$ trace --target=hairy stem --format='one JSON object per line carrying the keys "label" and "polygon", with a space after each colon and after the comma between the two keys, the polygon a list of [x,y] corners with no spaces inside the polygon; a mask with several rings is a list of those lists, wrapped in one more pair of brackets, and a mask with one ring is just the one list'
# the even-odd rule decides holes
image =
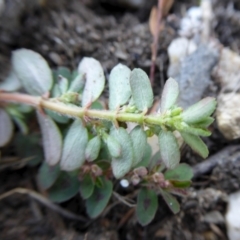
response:
{"label": "hairy stem", "polygon": [[48,109],[60,114],[76,118],[83,118],[85,117],[95,119],[104,119],[110,121],[130,122],[134,122],[140,124],[150,124],[162,126],[166,122],[163,116],[158,114],[159,115],[145,115],[142,113],[129,113],[106,110],[98,110],[86,108],[79,107],[72,104],[65,104],[54,99],[45,99],[40,97],[27,95],[27,94],[16,93],[12,93],[0,92],[0,101],[7,102],[21,103],[33,106],[38,109]]}

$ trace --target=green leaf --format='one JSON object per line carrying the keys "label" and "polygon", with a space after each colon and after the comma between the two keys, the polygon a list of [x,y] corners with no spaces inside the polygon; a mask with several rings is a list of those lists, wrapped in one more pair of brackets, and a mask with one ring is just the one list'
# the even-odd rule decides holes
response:
{"label": "green leaf", "polygon": [[99,98],[104,88],[105,82],[105,78],[103,70],[101,65],[98,61],[93,58],[84,57],[82,61],[80,63],[78,69],[79,73],[85,74],[86,82],[83,92],[82,99],[82,106],[87,106]]}
{"label": "green leaf", "polygon": [[188,165],[184,163],[183,163],[181,164],[180,164],[176,167],[174,169],[168,170],[164,173],[164,176],[166,180],[186,181],[187,181],[191,180],[193,176],[193,172],[191,167]]}
{"label": "green leaf", "polygon": [[62,156],[60,164],[61,169],[67,171],[71,171],[77,169],[81,167],[85,160],[85,150],[87,145],[88,139],[88,135],[87,130],[83,125],[81,120],[80,119],[76,119],[71,125],[65,137],[63,147]]}
{"label": "green leaf", "polygon": [[183,112],[181,116],[183,121],[189,124],[192,124],[200,122],[200,121],[205,119],[205,118],[210,116],[214,111],[217,103],[215,99],[211,97],[206,97],[208,98],[205,98],[193,105]]}
{"label": "green leaf", "polygon": [[147,144],[147,137],[145,132],[142,128],[141,126],[137,126],[130,132],[130,136],[132,140],[133,148],[134,157],[133,159],[133,163],[132,167],[136,166],[142,159],[144,155],[145,147]]}
{"label": "green leaf", "polygon": [[72,77],[71,71],[67,68],[65,67],[58,67],[56,73],[57,77],[56,75],[57,79],[59,75],[63,77],[68,80],[70,80]]}
{"label": "green leaf", "polygon": [[[171,181],[171,184],[176,188],[186,188],[190,186],[192,182],[190,181]],[[175,189],[174,193],[177,192],[177,189]],[[181,193],[181,192],[179,189],[179,193]],[[172,189],[171,190],[172,192]]]}
{"label": "green leaf", "polygon": [[192,125],[195,127],[198,128],[206,128],[210,126],[214,121],[215,119],[212,117],[207,117],[205,118],[199,122],[198,122]]}
{"label": "green leaf", "polygon": [[36,95],[40,96],[47,92],[51,89],[52,83],[53,83],[52,74],[47,62],[45,60],[41,55],[31,50],[25,49],[20,49],[15,51],[14,50],[12,57],[12,61],[13,69],[27,92],[32,95]]}
{"label": "green leaf", "polygon": [[6,109],[7,112],[13,120],[18,127],[21,132],[21,133],[26,134],[28,133],[28,128],[26,124],[26,120],[23,114],[19,111],[20,107],[20,105],[9,105]]}
{"label": "green leaf", "polygon": [[197,128],[189,126],[183,126],[181,130],[179,130],[179,132],[183,132],[199,136],[204,136],[206,137],[211,135],[211,132],[205,129]]}
{"label": "green leaf", "polygon": [[103,178],[102,179],[102,187],[98,187],[96,186],[92,195],[86,201],[86,206],[88,215],[92,218],[94,218],[98,217],[105,208],[107,205],[109,201],[112,194],[113,189],[113,185],[112,182]]}
{"label": "green leaf", "polygon": [[85,155],[86,160],[91,161],[92,161],[96,160],[99,154],[100,149],[101,145],[101,138],[99,136],[95,136],[95,137],[91,139],[88,143],[86,148]]}
{"label": "green leaf", "polygon": [[13,124],[11,119],[7,112],[4,109],[0,108],[0,147],[2,147],[6,145],[11,139],[13,134]]}
{"label": "green leaf", "polygon": [[152,153],[152,149],[150,145],[147,143],[144,150],[144,154],[142,159],[141,162],[140,162],[134,167],[139,167],[141,166],[148,167],[151,157]]}
{"label": "green leaf", "polygon": [[17,116],[12,116],[13,120],[16,124],[21,132],[21,133],[26,135],[28,132],[28,127],[26,123],[26,119],[25,121],[24,116],[21,117]]}
{"label": "green leaf", "polygon": [[81,73],[79,73],[72,81],[69,88],[68,92],[79,92],[84,88],[85,82],[85,74]]}
{"label": "green leaf", "polygon": [[49,166],[44,160],[40,168],[39,169],[37,177],[39,183],[42,189],[47,189],[51,187],[57,179],[60,173],[60,169],[59,165],[51,166]]}
{"label": "green leaf", "polygon": [[96,101],[91,104],[91,109],[103,110],[104,108],[100,102],[98,101]]}
{"label": "green leaf", "polygon": [[43,114],[38,111],[37,112],[38,122],[39,122],[41,130],[44,152],[45,160],[50,166],[54,165],[58,163],[61,157],[62,149],[62,136],[58,127],[54,121],[48,116]]}
{"label": "green leaf", "polygon": [[159,139],[160,153],[163,161],[167,168],[173,169],[174,168],[179,164],[180,160],[180,153],[178,144],[176,139],[173,133],[169,131],[167,131],[161,130],[159,134]]}
{"label": "green leaf", "polygon": [[162,93],[161,102],[161,109],[160,107],[161,113],[163,113],[171,108],[175,103],[178,97],[179,93],[179,89],[178,84],[173,78],[169,78],[166,82]]}
{"label": "green leaf", "polygon": [[75,196],[79,191],[80,183],[77,176],[75,174],[71,174],[64,172],[62,172],[57,180],[53,186],[48,190],[48,194],[49,198],[51,201],[60,203],[68,200]]}
{"label": "green leaf", "polygon": [[80,183],[80,193],[83,199],[88,199],[92,194],[94,190],[94,183],[92,177],[91,178],[90,174],[85,174],[82,181]]}
{"label": "green leaf", "polygon": [[40,163],[44,159],[43,154],[43,150],[41,146],[40,147],[41,138],[40,134],[32,133],[31,133],[27,135],[23,135],[19,133],[16,133],[14,136],[14,144],[16,151],[17,156],[21,157],[22,158],[31,158],[31,160],[27,163],[31,166],[35,166]]}
{"label": "green leaf", "polygon": [[130,81],[130,85],[134,102],[139,111],[144,111],[152,106],[153,102],[153,93],[149,78],[148,77],[146,73],[142,70],[138,68],[139,69],[135,69],[131,72]]}
{"label": "green leaf", "polygon": [[166,191],[162,189],[160,189],[161,194],[163,198],[167,204],[168,206],[174,214],[178,213],[180,210],[180,206],[178,202],[174,196]]}
{"label": "green leaf", "polygon": [[143,226],[145,226],[150,223],[153,219],[156,213],[158,206],[158,199],[156,194],[153,190],[145,188],[140,189],[138,193],[137,202],[136,213],[138,222]]}
{"label": "green leaf", "polygon": [[133,161],[133,150],[131,138],[130,136],[125,129],[120,127],[121,128],[115,129],[117,128],[112,128],[110,135],[116,139],[118,139],[118,141],[120,144],[122,150],[121,155],[120,157],[112,159],[112,167],[113,175],[118,179],[122,177],[127,173],[130,171]]}
{"label": "green leaf", "polygon": [[108,149],[108,150],[110,154],[113,158],[119,158],[121,155],[122,149],[120,144],[113,136],[109,135],[108,135],[106,142]]}
{"label": "green leaf", "polygon": [[19,79],[17,77],[14,71],[11,70],[9,74],[6,79],[5,78],[3,82],[0,82],[0,89],[5,91],[12,92],[13,92],[21,88],[21,83]]}
{"label": "green leaf", "polygon": [[122,64],[117,64],[112,70],[109,77],[109,109],[111,110],[115,110],[119,107],[127,103],[131,95],[130,81],[130,77],[131,71],[128,67]]}
{"label": "green leaf", "polygon": [[196,152],[201,156],[204,158],[206,158],[208,156],[209,152],[207,147],[200,137],[197,136],[189,133],[185,133],[181,132],[180,133],[186,143]]}

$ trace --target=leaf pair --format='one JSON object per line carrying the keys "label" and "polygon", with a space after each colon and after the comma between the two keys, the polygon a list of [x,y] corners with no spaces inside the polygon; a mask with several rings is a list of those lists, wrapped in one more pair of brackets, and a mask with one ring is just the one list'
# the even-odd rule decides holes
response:
{"label": "leaf pair", "polygon": [[132,95],[133,102],[136,106],[138,110],[143,111],[147,110],[148,108],[152,106],[153,100],[153,94],[151,85],[149,79],[147,75],[143,70],[139,69],[134,69],[132,72],[126,65],[119,64],[113,68],[110,74],[109,79],[109,110],[115,110],[121,106],[125,105],[129,100]]}
{"label": "leaf pair", "polygon": [[[137,165],[143,160],[145,155],[145,151],[148,147],[147,142],[147,137],[145,132],[141,126],[136,126],[128,135],[127,131],[123,128],[112,128],[110,135],[107,140],[107,144],[110,154],[112,157],[112,163],[111,161],[113,174],[116,178],[122,178],[125,174],[129,172],[131,168]],[[146,156],[147,160],[149,160],[148,156]],[[119,154],[120,151],[120,156]]]}

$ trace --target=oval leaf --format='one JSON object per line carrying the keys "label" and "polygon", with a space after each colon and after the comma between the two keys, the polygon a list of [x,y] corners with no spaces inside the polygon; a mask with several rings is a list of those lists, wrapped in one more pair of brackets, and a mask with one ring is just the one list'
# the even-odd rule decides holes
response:
{"label": "oval leaf", "polygon": [[92,177],[91,178],[90,174],[85,174],[82,181],[80,183],[80,193],[83,199],[87,199],[92,195],[94,188],[94,183]]}
{"label": "oval leaf", "polygon": [[145,188],[141,188],[143,189],[140,189],[138,194],[137,201],[136,213],[138,222],[143,226],[145,226],[150,223],[153,219],[156,213],[158,206],[158,199],[156,194],[153,190]]}
{"label": "oval leaf", "polygon": [[193,105],[183,112],[181,116],[183,121],[189,124],[192,124],[200,122],[211,115],[214,111],[217,103],[215,99],[211,97],[206,97],[208,98],[205,98]]}
{"label": "oval leaf", "polygon": [[45,112],[54,120],[59,123],[60,123],[64,124],[69,122],[70,118],[69,120],[69,117],[61,115],[56,112],[54,112],[48,109],[45,109]]}
{"label": "oval leaf", "polygon": [[85,160],[85,150],[87,145],[88,139],[88,134],[86,129],[83,125],[81,120],[77,118],[71,125],[66,135],[64,140],[62,156],[60,164],[60,166],[62,170],[71,171],[81,167]]}
{"label": "oval leaf", "polygon": [[59,165],[51,166],[50,166],[44,161],[39,169],[38,176],[37,175],[38,181],[39,185],[40,183],[41,188],[45,190],[46,189],[50,188],[54,183],[58,177],[60,173],[60,169]]}
{"label": "oval leaf", "polygon": [[69,85],[68,79],[64,77],[61,75],[59,75],[58,78],[58,85],[60,92],[61,95],[67,92],[68,88],[68,83]]}
{"label": "oval leaf", "polygon": [[83,91],[82,102],[82,106],[87,106],[93,102],[98,99],[98,98],[101,94],[104,88],[105,82],[105,78],[103,70],[101,65],[98,61],[93,58],[84,57],[82,61],[80,63],[78,69],[79,73],[85,74],[86,81],[85,86]]}
{"label": "oval leaf", "polygon": [[112,182],[108,180],[104,179],[102,179],[101,184],[102,185],[101,187],[95,186],[95,188],[93,194],[92,193],[91,197],[86,200],[86,206],[88,215],[92,218],[94,218],[98,217],[105,208],[107,205],[112,194],[113,186]]}
{"label": "oval leaf", "polygon": [[130,132],[130,136],[132,140],[133,146],[134,159],[133,160],[133,167],[137,165],[143,158],[145,150],[145,148],[147,145],[147,136],[145,132],[141,127],[142,126],[137,126]]}
{"label": "oval leaf", "polygon": [[98,157],[101,145],[101,138],[99,136],[95,136],[95,137],[91,139],[88,143],[86,148],[85,155],[86,160],[90,161],[94,161]]}
{"label": "oval leaf", "polygon": [[161,130],[159,134],[159,139],[160,153],[163,161],[167,168],[173,169],[174,168],[179,164],[180,160],[180,153],[178,144],[176,139],[173,133],[169,131],[167,131]]}
{"label": "oval leaf", "polygon": [[24,87],[26,91],[32,95],[42,95],[50,90],[53,82],[52,75],[51,71],[47,63],[43,57],[39,54],[31,50],[25,49],[21,49],[13,52],[12,59],[12,61],[13,69]]}
{"label": "oval leaf", "polygon": [[62,147],[62,137],[58,127],[54,121],[48,116],[44,115],[37,111],[38,122],[39,122],[42,134],[43,147],[44,149],[45,160],[50,166],[54,165],[58,163],[61,157]]}
{"label": "oval leaf", "polygon": [[179,93],[179,89],[178,84],[173,78],[169,78],[166,82],[162,93],[161,102],[161,113],[163,113],[171,108],[175,103],[178,97]]}
{"label": "oval leaf", "polygon": [[48,191],[48,195],[50,200],[54,202],[58,202],[58,203],[66,201],[70,199],[76,195],[79,191],[80,184],[77,176],[73,174],[69,174],[63,171],[55,183]]}
{"label": "oval leaf", "polygon": [[7,112],[3,109],[0,108],[0,147],[2,147],[4,146],[10,141],[13,134],[13,124],[11,119]]}
{"label": "oval leaf", "polygon": [[180,210],[180,206],[178,202],[174,196],[166,191],[162,189],[160,189],[161,194],[163,198],[167,204],[168,206],[174,214],[178,213]]}
{"label": "oval leaf", "polygon": [[185,133],[181,132],[180,133],[186,143],[196,152],[202,157],[205,158],[208,156],[209,152],[207,147],[200,137],[197,136],[189,133]]}
{"label": "oval leaf", "polygon": [[144,154],[142,159],[141,162],[140,162],[134,167],[139,167],[143,166],[144,167],[148,167],[149,165],[152,153],[152,149],[150,145],[147,143],[144,148]]}
{"label": "oval leaf", "polygon": [[130,79],[131,70],[126,66],[122,64],[119,64],[113,68],[110,74],[109,79],[109,109],[111,110],[115,110],[120,106],[126,104],[130,97],[131,96]]}
{"label": "oval leaf", "polygon": [[121,149],[122,151],[120,143],[113,137],[109,135],[108,136],[106,141],[109,152],[111,156],[111,157],[115,158],[119,158],[121,155]]}
{"label": "oval leaf", "polygon": [[117,129],[115,128],[112,129],[110,135],[116,139],[117,139],[120,144],[122,150],[121,155],[121,156],[117,158],[113,158],[111,163],[112,167],[113,175],[118,179],[124,176],[124,175],[130,171],[133,161],[133,150],[131,138],[130,136],[125,129],[120,127],[120,128]]}
{"label": "oval leaf", "polygon": [[181,164],[179,164],[176,168],[169,170],[167,170],[164,174],[166,180],[186,181],[187,181],[191,180],[193,176],[193,172],[191,167],[188,165],[184,163]]}
{"label": "oval leaf", "polygon": [[131,72],[130,79],[130,85],[134,102],[139,111],[144,111],[151,107],[153,103],[153,93],[149,78],[148,77],[146,73],[143,70],[139,69],[135,69]]}

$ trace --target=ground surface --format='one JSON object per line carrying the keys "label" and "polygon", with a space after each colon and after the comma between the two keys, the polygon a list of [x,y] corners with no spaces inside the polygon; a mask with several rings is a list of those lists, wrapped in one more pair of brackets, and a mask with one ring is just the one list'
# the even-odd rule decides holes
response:
{"label": "ground surface", "polygon": [[[223,151],[217,158],[223,157],[221,163],[214,164],[210,171],[199,173],[199,168],[195,165],[203,160],[185,148],[182,154],[184,161],[192,165],[198,176],[194,180],[188,197],[181,199],[181,212],[175,216],[171,214],[163,201],[159,198],[159,209],[154,220],[149,226],[142,228],[136,221],[133,210],[119,203],[113,198],[109,209],[101,217],[94,221],[88,220],[84,222],[65,217],[41,203],[26,195],[15,194],[0,201],[0,239],[4,240],[19,239],[99,239],[104,240],[131,239],[189,239],[202,240],[227,239],[226,232],[226,227],[223,217],[226,211],[227,201],[227,195],[239,189],[240,181],[240,147],[237,147],[238,141],[227,141],[219,132],[215,124],[212,128],[213,134],[207,141],[210,151],[210,158]],[[66,66],[72,69],[76,67],[80,59],[85,56],[90,56],[99,60],[103,66],[105,73],[108,74],[112,67],[120,62],[132,68],[139,67],[149,72],[150,66],[152,37],[149,30],[148,21],[149,12],[155,1],[149,1],[145,8],[133,11],[127,7],[98,4],[94,1],[86,1],[91,7],[86,6],[78,0],[61,1],[55,6],[48,5],[33,7],[15,0],[9,0],[0,25],[0,79],[4,78],[8,71],[10,51],[23,47],[32,49],[43,55],[53,68],[59,66]],[[240,41],[238,37],[240,33],[240,4],[236,1],[222,1],[215,1],[214,10],[215,18],[213,35],[225,46],[229,47],[236,52],[240,54]],[[175,3],[170,12],[175,20],[167,23],[159,38],[159,46],[157,58],[154,91],[157,98],[167,77],[167,69],[169,62],[166,48],[177,35],[179,20],[189,6],[195,5],[199,1],[186,1],[182,0]],[[11,167],[1,167],[1,180],[0,193],[19,187],[38,190],[35,177],[38,167],[11,165]],[[80,198],[76,197],[60,206],[79,215],[86,216],[85,211]],[[2,156],[16,156],[16,149],[11,144],[11,148],[3,149]],[[235,14],[226,14],[226,7]],[[216,86],[214,94],[217,94]]]}

